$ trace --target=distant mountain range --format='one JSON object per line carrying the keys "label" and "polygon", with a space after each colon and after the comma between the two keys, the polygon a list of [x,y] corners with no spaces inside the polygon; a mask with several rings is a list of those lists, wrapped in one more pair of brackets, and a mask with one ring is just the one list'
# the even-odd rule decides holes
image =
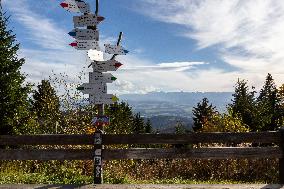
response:
{"label": "distant mountain range", "polygon": [[125,94],[119,96],[120,100],[127,102],[133,108],[134,112],[140,112],[141,116],[145,117],[145,119],[149,118],[151,121],[154,128],[161,131],[172,132],[174,128],[177,123],[182,123],[186,128],[190,129],[193,123],[192,116],[192,108],[205,97],[215,106],[219,112],[226,112],[226,106],[231,102],[232,96],[232,92],[152,92],[145,94]]}

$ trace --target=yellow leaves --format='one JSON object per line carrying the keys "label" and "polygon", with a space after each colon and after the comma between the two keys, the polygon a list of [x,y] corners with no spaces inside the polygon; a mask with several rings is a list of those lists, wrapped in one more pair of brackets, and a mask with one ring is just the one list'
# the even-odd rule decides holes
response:
{"label": "yellow leaves", "polygon": [[94,127],[87,127],[86,130],[86,134],[94,134],[96,130],[96,128]]}
{"label": "yellow leaves", "polygon": [[212,117],[212,119],[206,121],[203,126],[202,131],[203,132],[249,132],[249,130],[239,117],[233,117],[230,113],[228,114],[217,114]]}

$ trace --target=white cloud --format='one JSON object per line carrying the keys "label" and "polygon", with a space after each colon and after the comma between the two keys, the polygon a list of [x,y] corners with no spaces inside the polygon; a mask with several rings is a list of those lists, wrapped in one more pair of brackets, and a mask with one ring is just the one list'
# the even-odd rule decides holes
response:
{"label": "white cloud", "polygon": [[[196,40],[199,49],[210,47],[214,46],[218,55],[227,63],[239,69],[239,75],[246,79],[253,78],[259,80],[256,81],[258,87],[263,81],[263,79],[268,72],[272,73],[278,84],[284,83],[284,80],[278,75],[284,75],[284,43],[281,42],[284,41],[284,1],[264,0],[205,0],[201,1],[197,0],[178,0],[174,1],[168,0],[144,0],[140,3],[148,9],[140,9],[146,15],[163,22],[180,25],[184,27],[186,31],[181,35]],[[228,73],[224,70],[221,74],[226,75],[230,74],[233,78],[236,72],[232,72]],[[207,86],[212,82],[209,78]],[[260,81],[258,75],[263,75]],[[209,69],[208,74],[212,73]],[[227,81],[218,81],[222,83]],[[218,88],[222,90],[226,88]],[[211,77],[217,77],[216,75]]]}
{"label": "white cloud", "polygon": [[170,63],[161,63],[154,65],[150,65],[142,66],[144,65],[134,66],[129,66],[125,68],[122,67],[123,70],[130,71],[144,71],[142,72],[149,71],[153,72],[160,71],[174,71],[178,72],[185,71],[189,70],[193,68],[197,65],[201,65],[206,63],[200,62],[172,62]]}
{"label": "white cloud", "polygon": [[25,26],[25,30],[27,30],[27,39],[36,44],[42,48],[48,49],[61,50],[66,49],[67,41],[68,41],[66,33],[69,32],[64,30],[60,26],[55,24],[54,21],[41,15],[36,13],[31,9],[31,5],[28,1],[24,0],[17,0],[9,1],[5,0],[3,3],[3,6],[8,8],[13,13],[12,18],[16,20],[20,24]]}

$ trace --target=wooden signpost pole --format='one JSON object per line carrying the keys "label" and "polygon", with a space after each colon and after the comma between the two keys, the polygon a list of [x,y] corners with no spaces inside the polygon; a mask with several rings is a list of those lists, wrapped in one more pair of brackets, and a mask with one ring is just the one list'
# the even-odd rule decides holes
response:
{"label": "wooden signpost pole", "polygon": [[[102,125],[99,126],[98,125],[94,134],[94,148],[95,152],[94,161],[94,184],[102,184],[103,182],[103,176],[102,157],[102,149],[103,151],[102,139],[103,129],[104,129]],[[97,105],[98,113],[98,117],[103,116],[104,116],[104,104],[99,104]],[[98,15],[99,5],[99,0],[96,0],[96,9],[95,14]],[[87,30],[88,29],[96,30],[98,28],[95,26],[87,26]]]}

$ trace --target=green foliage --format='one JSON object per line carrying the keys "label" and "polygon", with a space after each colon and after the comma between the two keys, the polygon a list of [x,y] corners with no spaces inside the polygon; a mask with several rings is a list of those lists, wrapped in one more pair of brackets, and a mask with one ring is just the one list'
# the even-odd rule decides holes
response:
{"label": "green foliage", "polygon": [[0,9],[0,50],[1,54],[0,55],[0,134],[19,134],[25,132],[28,123],[30,119],[29,111],[28,94],[30,90],[30,86],[24,86],[25,76],[20,73],[21,66],[26,62],[23,58],[19,59],[17,53],[19,49],[19,44],[16,43],[16,39],[15,35],[13,35],[11,30],[8,30],[7,26],[8,18],[2,13],[2,9]]}
{"label": "green foliage", "polygon": [[152,133],[153,131],[153,130],[150,119],[147,119],[147,121],[145,127],[145,133]]}
{"label": "green foliage", "polygon": [[256,114],[257,108],[254,96],[256,92],[254,91],[250,91],[246,81],[244,80],[239,80],[239,78],[235,86],[235,92],[233,95],[232,104],[229,104],[229,109],[230,109],[233,116],[237,118],[240,117],[240,118],[243,122],[245,124],[249,127],[251,131],[256,131],[258,130],[258,126],[256,118]]}
{"label": "green foliage", "polygon": [[193,129],[194,131],[198,131],[201,130],[205,122],[210,121],[210,120],[217,111],[216,112],[216,107],[212,107],[214,106],[211,104],[209,106],[209,102],[207,98],[203,98],[201,102],[198,103],[196,107],[193,107],[193,116],[194,124]]}
{"label": "green foliage", "polygon": [[113,134],[127,134],[132,133],[133,115],[131,107],[126,103],[124,102],[120,102],[122,103],[117,103],[111,106],[105,108],[105,114],[109,116],[111,118],[111,122],[110,126],[105,127],[105,129],[106,133]]}
{"label": "green foliage", "polygon": [[181,122],[178,122],[175,126],[175,134],[185,134],[186,132],[186,130],[184,126]]}
{"label": "green foliage", "polygon": [[231,109],[228,109],[228,113],[218,114],[214,114],[210,120],[205,122],[203,128],[202,127],[202,132],[248,132],[249,130],[248,126],[245,125],[240,117],[235,116],[234,117]]}
{"label": "green foliage", "polygon": [[134,117],[132,127],[132,131],[134,134],[138,134],[145,133],[145,128],[143,118],[141,118],[140,113],[137,113]]}
{"label": "green foliage", "polygon": [[60,107],[59,98],[56,94],[55,89],[53,88],[48,80],[42,80],[40,84],[36,87],[39,88],[33,92],[33,105],[32,110],[36,113],[38,122],[40,123],[40,133],[57,133],[57,127],[59,124],[60,115],[60,111],[59,109]]}
{"label": "green foliage", "polygon": [[257,108],[258,110],[258,114],[259,122],[258,122],[261,131],[268,131],[277,130],[284,125],[279,124],[279,120],[281,120],[283,116],[281,116],[280,109],[280,100],[277,88],[273,78],[272,79],[272,75],[268,73],[265,83],[263,87],[260,92],[259,96],[257,100],[258,104]]}

